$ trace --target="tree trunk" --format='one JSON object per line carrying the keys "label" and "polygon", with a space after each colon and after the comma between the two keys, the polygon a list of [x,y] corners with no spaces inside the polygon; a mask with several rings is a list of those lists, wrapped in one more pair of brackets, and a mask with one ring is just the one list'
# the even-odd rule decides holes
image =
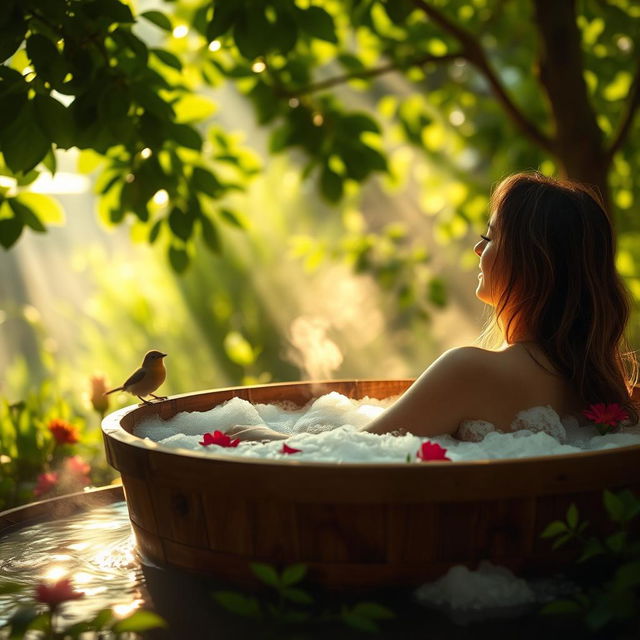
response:
{"label": "tree trunk", "polygon": [[592,185],[600,192],[606,206],[610,209],[610,195],[608,185],[609,158],[604,147],[602,133],[597,123],[596,115],[589,99],[587,87],[583,75],[584,68],[581,45],[581,35],[576,23],[575,0],[534,0],[535,18],[540,38],[539,61],[539,76],[549,101],[553,119],[554,154],[561,173],[565,177]]}

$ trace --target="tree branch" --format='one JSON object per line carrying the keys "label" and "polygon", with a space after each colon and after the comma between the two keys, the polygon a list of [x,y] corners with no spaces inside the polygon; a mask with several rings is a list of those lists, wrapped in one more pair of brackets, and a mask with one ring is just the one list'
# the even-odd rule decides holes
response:
{"label": "tree branch", "polygon": [[325,80],[310,84],[300,89],[294,90],[289,90],[279,87],[281,91],[290,97],[295,97],[305,95],[336,86],[347,82],[354,79],[363,79],[375,77],[392,71],[424,66],[429,63],[437,63],[448,62],[465,56],[461,53],[441,55],[426,55],[404,64],[392,63],[337,76]]}
{"label": "tree branch", "polygon": [[493,93],[514,124],[533,142],[550,153],[554,151],[554,141],[544,134],[534,123],[530,121],[513,101],[502,84],[499,78],[491,66],[484,50],[475,36],[471,33],[454,22],[425,0],[413,0],[413,4],[424,12],[426,16],[461,43],[463,49],[462,56],[477,68],[487,81]]}
{"label": "tree branch", "polygon": [[635,116],[640,106],[640,62],[635,73],[625,110],[619,124],[618,129],[607,151],[608,158],[611,159],[624,143],[630,131]]}

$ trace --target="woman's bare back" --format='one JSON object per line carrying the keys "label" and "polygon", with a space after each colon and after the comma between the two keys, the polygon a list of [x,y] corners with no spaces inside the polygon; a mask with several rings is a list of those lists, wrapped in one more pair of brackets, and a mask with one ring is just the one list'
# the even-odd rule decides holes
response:
{"label": "woman's bare back", "polygon": [[382,433],[403,429],[420,436],[430,436],[455,433],[462,422],[470,420],[482,420],[492,423],[497,429],[508,431],[518,412],[537,406],[551,406],[559,415],[576,414],[582,408],[569,384],[553,370],[544,356],[533,344],[516,343],[500,351],[490,351],[474,347],[464,347],[448,351],[435,361],[398,400],[394,405],[367,427],[367,431]]}
{"label": "woman's bare back", "polygon": [[559,416],[576,415],[583,409],[572,387],[562,376],[557,373],[539,348],[534,343],[517,343],[499,351],[484,351],[479,357],[491,360],[490,370],[492,375],[483,380],[482,385],[489,395],[484,402],[470,409],[470,415],[464,417],[469,420],[484,420],[493,424],[498,430],[511,431],[513,420],[519,412],[533,407],[550,406]]}

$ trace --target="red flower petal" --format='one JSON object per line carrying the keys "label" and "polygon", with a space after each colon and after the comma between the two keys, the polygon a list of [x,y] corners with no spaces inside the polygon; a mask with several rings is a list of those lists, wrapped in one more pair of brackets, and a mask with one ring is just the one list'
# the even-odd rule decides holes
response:
{"label": "red flower petal", "polygon": [[53,436],[57,444],[74,444],[78,442],[79,438],[77,430],[73,425],[61,419],[54,419],[49,422],[48,427],[49,430]]}
{"label": "red flower petal", "polygon": [[442,461],[452,461],[446,456],[447,450],[438,444],[427,441],[422,444],[416,455],[421,461],[425,462],[441,460]]}
{"label": "red flower petal", "polygon": [[293,454],[303,451],[289,446],[285,443],[283,443],[282,448],[280,452],[282,454]]}
{"label": "red flower petal", "polygon": [[84,592],[74,591],[70,579],[65,578],[53,583],[41,583],[37,585],[35,596],[37,601],[48,605],[53,608],[66,601],[84,597]]}
{"label": "red flower petal", "polygon": [[215,445],[227,448],[237,447],[241,440],[239,439],[232,440],[227,434],[217,430],[212,433],[205,433],[203,436],[203,441],[198,443],[203,446]]}
{"label": "red flower petal", "polygon": [[600,403],[590,405],[582,414],[597,425],[616,427],[623,421],[629,418],[628,413],[617,403],[608,404]]}

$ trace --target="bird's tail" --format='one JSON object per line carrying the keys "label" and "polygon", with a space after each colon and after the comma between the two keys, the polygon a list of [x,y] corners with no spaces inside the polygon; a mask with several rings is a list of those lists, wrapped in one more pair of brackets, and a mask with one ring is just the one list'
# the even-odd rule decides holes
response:
{"label": "bird's tail", "polygon": [[123,387],[121,386],[116,388],[115,388],[105,392],[103,395],[105,395],[105,396],[117,391],[123,390]]}

